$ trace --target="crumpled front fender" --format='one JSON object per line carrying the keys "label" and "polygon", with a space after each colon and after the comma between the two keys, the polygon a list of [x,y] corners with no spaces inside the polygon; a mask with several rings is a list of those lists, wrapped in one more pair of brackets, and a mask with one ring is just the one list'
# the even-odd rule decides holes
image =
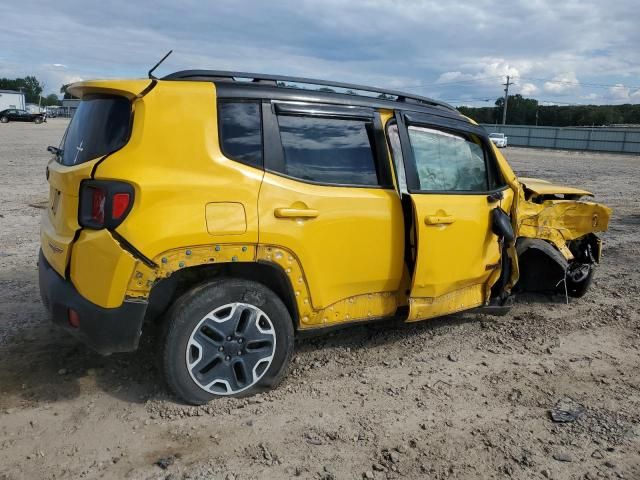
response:
{"label": "crumpled front fender", "polygon": [[539,204],[530,202],[521,198],[517,214],[517,236],[546,240],[554,244],[567,260],[573,260],[573,255],[567,246],[566,242],[580,238],[590,233],[607,231],[612,209],[604,205],[593,202],[572,200],[548,200]]}

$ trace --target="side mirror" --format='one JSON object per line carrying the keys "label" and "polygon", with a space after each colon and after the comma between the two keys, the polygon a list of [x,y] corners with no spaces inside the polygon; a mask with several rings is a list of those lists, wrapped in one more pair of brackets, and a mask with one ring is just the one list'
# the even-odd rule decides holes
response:
{"label": "side mirror", "polygon": [[497,207],[492,210],[492,229],[493,233],[497,235],[501,239],[508,243],[512,243],[515,239],[515,235],[512,227],[510,217],[501,208]]}

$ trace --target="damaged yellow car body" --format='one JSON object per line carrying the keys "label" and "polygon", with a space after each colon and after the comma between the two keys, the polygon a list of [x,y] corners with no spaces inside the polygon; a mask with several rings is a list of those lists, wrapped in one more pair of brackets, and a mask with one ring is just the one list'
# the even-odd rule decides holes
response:
{"label": "damaged yellow car body", "polygon": [[[544,199],[544,196],[573,195],[581,196],[594,196],[590,192],[544,183],[545,188],[533,190],[531,183],[527,182],[528,179],[521,179],[522,188],[520,194],[520,200],[516,214],[518,236],[522,237],[545,240],[552,243],[565,257],[568,261],[573,260],[574,256],[567,246],[567,242],[584,236],[590,233],[602,232],[607,231],[611,209],[601,204],[584,200],[570,199]],[[532,193],[528,200],[524,198],[528,192]],[[534,203],[533,199],[541,199]]]}
{"label": "damaged yellow car body", "polygon": [[[192,371],[206,349],[180,327],[191,300],[211,313],[222,307],[254,309],[253,319],[269,317],[260,308],[269,303],[278,314],[258,332],[277,331],[279,346],[291,344],[292,333],[384,319],[414,322],[480,307],[505,309],[512,292],[519,290],[554,291],[577,297],[585,293],[601,255],[601,243],[595,234],[607,230],[611,210],[590,200],[589,191],[518,177],[482,128],[450,106],[427,98],[361,86],[348,87],[375,93],[375,97],[335,92],[327,82],[296,78],[294,83],[324,85],[324,91],[285,85],[291,78],[188,70],[159,79],[83,81],[68,88],[82,102],[46,169],[50,188],[49,204],[41,223],[40,285],[43,299],[55,322],[103,354],[136,350],[145,323],[178,324],[164,343],[171,368],[183,369],[170,379],[179,395],[195,403],[214,395],[236,394],[254,387],[232,388],[233,378],[198,384],[217,364],[205,365],[197,375]],[[220,350],[242,355],[235,333],[212,340]],[[239,363],[234,356],[212,353],[225,366]],[[198,309],[189,328],[209,318]],[[278,373],[291,353],[278,351]]]}
{"label": "damaged yellow car body", "polygon": [[[582,256],[583,265],[592,265],[600,261],[602,246],[601,240],[594,235],[599,232],[605,232],[608,228],[611,212],[610,207],[588,200],[595,195],[590,192],[582,189],[554,184],[545,180],[530,178],[520,178],[517,199],[514,206],[513,216],[518,239],[516,246],[517,253],[516,258],[521,259],[532,249],[540,253],[545,259],[552,259],[557,268],[554,274],[549,271],[547,266],[531,261],[526,266],[528,279],[521,282],[527,290],[545,290],[562,283],[562,287],[575,296],[580,296],[586,292],[592,275],[591,266],[587,272],[584,268],[580,279],[571,277],[571,263],[580,261],[576,256]],[[571,248],[577,242],[582,243],[581,248]],[[567,287],[567,281],[572,285]]]}

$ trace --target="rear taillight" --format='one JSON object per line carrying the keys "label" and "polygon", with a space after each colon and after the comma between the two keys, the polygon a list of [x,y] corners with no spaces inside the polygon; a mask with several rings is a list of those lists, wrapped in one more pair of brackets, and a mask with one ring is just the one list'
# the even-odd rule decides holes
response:
{"label": "rear taillight", "polygon": [[117,181],[102,181],[86,180],[81,183],[80,191],[79,224],[83,227],[94,229],[100,229],[104,228],[111,229],[115,228],[125,219],[133,204],[134,190],[130,184]]}
{"label": "rear taillight", "polygon": [[113,197],[111,215],[113,219],[120,219],[127,211],[129,207],[130,203],[131,197],[129,193],[116,193]]}
{"label": "rear taillight", "polygon": [[91,221],[99,225],[104,225],[104,211],[105,207],[106,195],[104,189],[97,187],[89,187],[91,198]]}

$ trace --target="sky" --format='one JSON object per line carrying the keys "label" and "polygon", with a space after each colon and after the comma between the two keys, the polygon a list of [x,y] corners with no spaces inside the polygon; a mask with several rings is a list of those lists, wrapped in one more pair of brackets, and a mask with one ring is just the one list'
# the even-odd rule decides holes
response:
{"label": "sky", "polygon": [[334,0],[236,1],[221,0],[177,1],[87,0],[26,0],[0,3],[0,78],[34,75],[45,84],[45,93],[58,93],[62,84],[94,78],[139,78],[171,48],[173,53],[155,74],[159,76],[183,69],[204,68],[301,76],[349,82],[403,90],[459,105],[490,106],[502,94],[507,74],[514,82],[509,91],[550,104],[605,104],[640,103],[640,9],[637,0],[554,0],[470,1]]}

